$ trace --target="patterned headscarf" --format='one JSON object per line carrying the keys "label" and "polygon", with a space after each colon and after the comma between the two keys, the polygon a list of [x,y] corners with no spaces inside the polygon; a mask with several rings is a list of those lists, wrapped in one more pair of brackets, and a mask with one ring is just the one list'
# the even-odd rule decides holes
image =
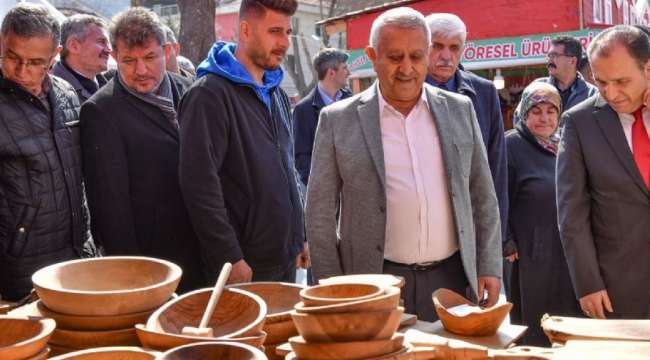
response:
{"label": "patterned headscarf", "polygon": [[[515,112],[522,121],[522,125],[527,127],[526,122],[527,115],[530,109],[541,103],[548,103],[554,106],[560,115],[562,108],[560,94],[554,86],[550,84],[542,82],[533,82],[524,89],[520,102]],[[559,140],[557,132],[548,139],[542,139],[538,137],[535,137],[541,146],[555,154],[557,153],[557,144]]]}

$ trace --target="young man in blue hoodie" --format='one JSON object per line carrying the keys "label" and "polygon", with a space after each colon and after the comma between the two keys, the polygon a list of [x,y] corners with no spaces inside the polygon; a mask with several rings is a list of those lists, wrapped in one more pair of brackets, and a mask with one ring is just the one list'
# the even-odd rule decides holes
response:
{"label": "young man in blue hoodie", "polygon": [[280,66],[288,48],[291,29],[291,17],[297,9],[297,0],[243,0],[240,8],[239,43],[217,42],[197,70],[197,80],[182,100],[179,113],[181,153],[180,158],[180,182],[186,204],[195,229],[200,239],[204,263],[211,265],[210,275],[214,280],[225,261],[234,264],[228,283],[254,281],[295,281],[296,267],[309,267],[308,248],[305,243],[303,209],[299,194],[293,156],[292,127],[288,97],[280,87],[283,72]]}

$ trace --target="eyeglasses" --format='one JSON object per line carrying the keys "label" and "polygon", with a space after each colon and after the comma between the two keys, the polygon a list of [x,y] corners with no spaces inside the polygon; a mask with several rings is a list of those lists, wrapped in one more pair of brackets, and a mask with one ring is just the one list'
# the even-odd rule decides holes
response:
{"label": "eyeglasses", "polygon": [[44,70],[48,69],[52,56],[48,59],[30,59],[24,60],[12,55],[5,56],[0,56],[0,60],[5,64],[15,66],[24,65],[27,70]]}
{"label": "eyeglasses", "polygon": [[552,60],[556,58],[564,56],[567,57],[574,57],[571,55],[561,53],[551,52],[549,53],[547,53],[546,56],[547,58]]}

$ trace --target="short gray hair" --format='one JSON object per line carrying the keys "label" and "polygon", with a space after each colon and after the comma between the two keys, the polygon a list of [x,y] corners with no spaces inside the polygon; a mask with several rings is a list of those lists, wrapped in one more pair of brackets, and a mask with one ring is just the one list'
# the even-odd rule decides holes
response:
{"label": "short gray hair", "polygon": [[70,38],[75,38],[80,41],[84,41],[87,35],[89,26],[93,25],[103,29],[107,28],[106,22],[100,18],[92,15],[82,14],[76,14],[66,19],[61,26],[61,41],[62,47],[61,58],[65,59],[69,52],[67,48],[67,40]]}
{"label": "short gray hair", "polygon": [[53,48],[59,47],[60,41],[60,25],[56,18],[49,11],[45,6],[27,3],[20,3],[15,6],[5,15],[0,32],[5,36],[12,33],[18,36],[27,38],[38,37],[52,37]]}
{"label": "short gray hair", "polygon": [[323,80],[329,69],[337,70],[341,63],[345,63],[348,59],[349,55],[343,51],[333,48],[324,48],[319,51],[314,57],[313,61],[313,65],[316,71],[319,80]]}
{"label": "short gray hair", "polygon": [[172,29],[168,26],[167,25],[163,25],[164,30],[165,32],[165,36],[166,42],[175,45],[178,43],[177,39]]}
{"label": "short gray hair", "polygon": [[465,24],[457,15],[449,13],[432,13],[426,17],[427,24],[433,36],[440,36],[446,39],[457,37],[461,38],[463,44],[465,43],[467,36],[467,29]]}
{"label": "short gray hair", "polygon": [[165,43],[165,32],[158,16],[152,11],[143,7],[132,7],[120,13],[114,17],[112,25],[110,29],[111,40],[111,44],[114,50],[117,51],[117,44],[118,40],[122,40],[128,49],[138,46],[143,46],[152,39],[156,40],[162,47]]}
{"label": "short gray hair", "polygon": [[431,45],[431,34],[428,28],[423,14],[411,8],[405,7],[399,7],[397,8],[391,9],[383,13],[377,18],[373,22],[371,29],[369,41],[372,48],[377,49],[379,37],[379,33],[382,28],[389,26],[395,26],[400,28],[413,29],[421,28],[426,35],[428,45]]}

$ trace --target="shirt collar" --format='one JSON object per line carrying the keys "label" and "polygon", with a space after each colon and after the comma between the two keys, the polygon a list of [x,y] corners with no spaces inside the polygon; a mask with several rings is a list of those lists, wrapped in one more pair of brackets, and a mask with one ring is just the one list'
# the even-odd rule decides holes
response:
{"label": "shirt collar", "polygon": [[324,91],[319,82],[317,85],[317,89],[325,106],[329,105],[335,102],[340,100],[342,96],[342,93],[339,89],[336,93],[333,99],[327,95],[328,94]]}
{"label": "shirt collar", "polygon": [[[386,101],[383,96],[380,89],[379,82],[377,81],[376,86],[378,97],[380,118],[382,117],[385,110],[391,111],[402,116],[404,116]],[[411,110],[411,114],[415,109],[416,107],[424,105],[428,109],[429,109],[428,105],[428,101],[425,90],[423,85],[420,96],[414,107]]]}
{"label": "shirt collar", "polygon": [[457,92],[458,89],[456,77],[456,73],[453,74],[448,81],[444,82],[440,82],[436,81],[433,77],[430,77],[431,83],[431,85],[435,86],[440,88],[444,86],[445,89],[452,92]]}

